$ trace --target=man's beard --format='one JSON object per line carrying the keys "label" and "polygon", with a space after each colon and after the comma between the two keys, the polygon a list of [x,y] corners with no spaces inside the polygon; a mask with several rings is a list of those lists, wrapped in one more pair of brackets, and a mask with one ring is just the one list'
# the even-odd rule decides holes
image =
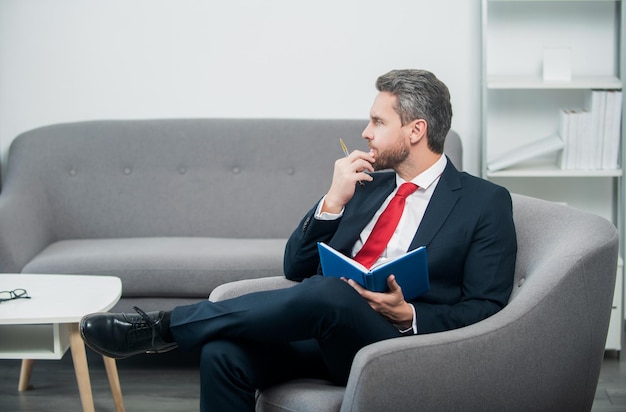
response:
{"label": "man's beard", "polygon": [[397,166],[407,159],[409,155],[409,148],[400,141],[398,145],[394,147],[378,153],[373,164],[374,170],[396,169]]}

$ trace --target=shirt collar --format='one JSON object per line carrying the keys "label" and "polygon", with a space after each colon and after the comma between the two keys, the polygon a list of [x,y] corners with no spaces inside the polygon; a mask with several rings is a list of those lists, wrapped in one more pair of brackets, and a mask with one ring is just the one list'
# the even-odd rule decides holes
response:
{"label": "shirt collar", "polygon": [[[443,172],[447,164],[447,159],[445,155],[442,155],[437,162],[436,162],[429,168],[410,181],[417,185],[421,189],[425,190],[429,188],[432,184],[436,182]],[[396,183],[397,187],[406,182],[396,174]]]}

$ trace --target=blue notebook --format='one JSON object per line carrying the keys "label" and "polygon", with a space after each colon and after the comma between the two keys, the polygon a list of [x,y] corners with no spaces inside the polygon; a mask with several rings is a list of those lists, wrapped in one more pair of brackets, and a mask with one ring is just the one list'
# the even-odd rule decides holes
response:
{"label": "blue notebook", "polygon": [[413,250],[399,257],[374,266],[369,270],[361,264],[337,251],[323,242],[318,242],[318,248],[322,269],[323,276],[342,277],[354,280],[362,286],[374,292],[384,292],[388,291],[387,282],[389,275],[394,274],[397,282],[402,289],[405,299],[412,300],[430,290],[426,248],[423,246]]}

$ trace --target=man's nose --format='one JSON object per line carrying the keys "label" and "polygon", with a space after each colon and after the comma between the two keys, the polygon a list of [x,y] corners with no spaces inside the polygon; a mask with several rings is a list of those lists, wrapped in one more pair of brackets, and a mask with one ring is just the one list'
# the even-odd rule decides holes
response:
{"label": "man's nose", "polygon": [[370,127],[369,125],[363,130],[362,134],[362,138],[366,140],[371,140],[372,136],[371,132],[370,131]]}

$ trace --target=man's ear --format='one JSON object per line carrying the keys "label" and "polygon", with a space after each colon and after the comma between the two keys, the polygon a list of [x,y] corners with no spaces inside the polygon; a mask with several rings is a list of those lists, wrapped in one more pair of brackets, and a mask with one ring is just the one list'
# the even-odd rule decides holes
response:
{"label": "man's ear", "polygon": [[426,120],[422,119],[417,119],[413,121],[413,124],[410,139],[412,144],[416,144],[421,140],[426,138],[427,132],[427,124]]}

